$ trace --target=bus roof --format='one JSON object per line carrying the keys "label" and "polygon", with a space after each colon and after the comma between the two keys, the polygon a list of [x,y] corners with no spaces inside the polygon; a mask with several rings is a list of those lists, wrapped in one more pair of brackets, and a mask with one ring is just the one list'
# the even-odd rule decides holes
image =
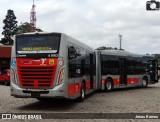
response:
{"label": "bus roof", "polygon": [[28,35],[41,34],[62,34],[58,32],[27,32],[29,33],[25,33],[17,34],[18,35]]}
{"label": "bus roof", "polygon": [[61,34],[64,35],[68,37],[70,39],[68,41],[74,44],[78,45],[82,48],[84,48],[93,52],[94,50],[94,49],[80,41],[70,36],[63,33]]}
{"label": "bus roof", "polygon": [[101,50],[101,54],[113,55],[120,56],[126,56],[139,57],[150,58],[154,58],[154,56],[147,55],[143,55],[129,52],[128,51],[118,50]]}

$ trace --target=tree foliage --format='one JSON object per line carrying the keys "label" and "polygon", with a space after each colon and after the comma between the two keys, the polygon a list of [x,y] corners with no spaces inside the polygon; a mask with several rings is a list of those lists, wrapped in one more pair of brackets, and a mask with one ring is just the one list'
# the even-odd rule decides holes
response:
{"label": "tree foliage", "polygon": [[[18,28],[17,34],[18,32],[18,34],[31,32],[32,25],[30,23],[26,22],[25,23],[21,23],[21,24]],[[42,32],[44,31],[39,28],[34,29],[38,32]]]}
{"label": "tree foliage", "polygon": [[17,33],[17,24],[16,17],[14,13],[14,11],[9,9],[7,12],[6,18],[3,20],[4,25],[2,35],[4,35],[4,37],[1,42],[4,44],[12,45],[13,41],[12,41],[11,37]]}
{"label": "tree foliage", "polygon": [[13,45],[13,41],[10,37],[10,39],[4,38],[2,38],[0,42],[1,43],[4,45]]}
{"label": "tree foliage", "polygon": [[[4,39],[3,37],[0,42],[1,43],[5,45],[12,45],[13,43],[12,37],[16,34],[26,33],[31,32],[32,28],[33,28],[31,24],[27,22],[21,23],[21,25],[17,26],[16,15],[15,17],[14,11],[9,9],[7,12],[6,18],[3,20],[4,25],[2,34],[4,35]],[[36,28],[35,31],[38,32],[42,32],[44,31],[39,28]]]}
{"label": "tree foliage", "polygon": [[160,54],[155,54],[155,59],[159,60],[158,61],[158,65],[160,66]]}
{"label": "tree foliage", "polygon": [[155,54],[155,58],[158,59],[160,59],[160,54]]}
{"label": "tree foliage", "polygon": [[24,33],[30,32],[31,28],[31,27],[30,23],[26,22],[24,23],[23,23],[20,25],[19,25],[17,33],[19,34]]}
{"label": "tree foliage", "polygon": [[[116,47],[112,48],[114,47],[108,47],[102,46],[96,49],[97,50],[120,50]],[[120,49],[123,50],[125,49]]]}

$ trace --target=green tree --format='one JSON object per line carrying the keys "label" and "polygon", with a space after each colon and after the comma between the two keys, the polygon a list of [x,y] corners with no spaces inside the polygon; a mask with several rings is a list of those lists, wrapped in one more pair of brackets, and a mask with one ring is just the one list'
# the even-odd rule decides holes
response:
{"label": "green tree", "polygon": [[21,25],[19,25],[17,33],[19,34],[24,33],[30,32],[31,28],[31,27],[30,23],[26,22],[25,23],[21,23]]}
{"label": "green tree", "polygon": [[160,54],[155,54],[155,58],[158,60],[158,64],[160,67]]}
{"label": "green tree", "polygon": [[9,45],[12,45],[13,44],[13,40],[10,38],[17,33],[17,24],[16,17],[14,13],[14,11],[9,9],[7,12],[6,18],[3,20],[4,25],[2,35],[4,35],[4,39],[3,37],[1,43]]}
{"label": "green tree", "polygon": [[[18,32],[18,34],[31,32],[32,25],[30,23],[26,22],[25,23],[21,23],[21,24],[18,28],[17,34]],[[44,32],[39,28],[34,29],[38,32]]]}
{"label": "green tree", "polygon": [[[117,47],[113,48],[114,47],[108,47],[102,46],[96,49],[97,50],[118,50],[118,48]],[[122,49],[120,50],[125,50],[123,49]]]}
{"label": "green tree", "polygon": [[114,48],[110,47],[108,47],[102,46],[96,49],[97,50],[112,50]]}

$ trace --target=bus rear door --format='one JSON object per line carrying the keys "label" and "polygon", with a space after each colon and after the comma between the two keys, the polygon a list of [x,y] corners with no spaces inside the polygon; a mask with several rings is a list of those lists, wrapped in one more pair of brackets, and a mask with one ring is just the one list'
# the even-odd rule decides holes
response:
{"label": "bus rear door", "polygon": [[127,60],[124,58],[120,58],[119,61],[119,66],[120,80],[120,85],[127,85],[127,71],[126,73],[127,69]]}
{"label": "bus rear door", "polygon": [[149,68],[150,80],[152,84],[153,82],[153,84],[158,82],[158,61],[156,60],[149,60]]}
{"label": "bus rear door", "polygon": [[94,66],[93,62],[94,58],[93,54],[90,54],[90,85],[91,91],[93,89],[94,77]]}

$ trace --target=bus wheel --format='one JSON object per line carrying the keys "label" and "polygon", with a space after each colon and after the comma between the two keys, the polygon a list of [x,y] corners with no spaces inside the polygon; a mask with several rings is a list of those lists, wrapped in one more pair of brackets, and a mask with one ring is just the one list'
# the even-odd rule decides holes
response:
{"label": "bus wheel", "polygon": [[145,87],[143,88],[147,87],[148,83],[148,82],[147,78],[143,78],[142,83],[142,87]]}
{"label": "bus wheel", "polygon": [[113,87],[112,78],[111,80],[110,78],[106,80],[106,91],[112,91]]}
{"label": "bus wheel", "polygon": [[85,98],[85,85],[83,81],[81,85],[81,90],[80,97],[78,99],[79,102],[83,102]]}

